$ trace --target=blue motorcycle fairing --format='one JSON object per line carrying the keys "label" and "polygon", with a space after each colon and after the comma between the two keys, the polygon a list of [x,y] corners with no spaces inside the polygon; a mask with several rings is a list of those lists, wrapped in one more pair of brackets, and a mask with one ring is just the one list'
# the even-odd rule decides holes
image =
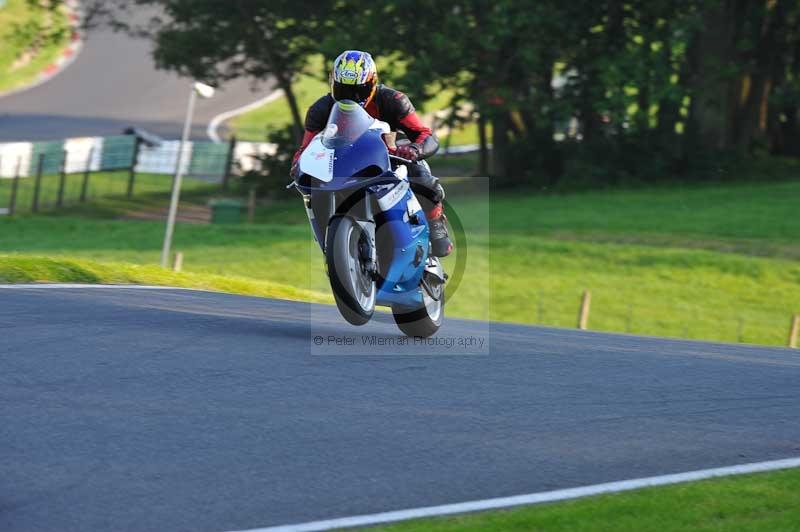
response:
{"label": "blue motorcycle fairing", "polygon": [[333,181],[344,178],[343,185],[347,185],[352,176],[356,175],[371,167],[373,171],[369,177],[380,175],[391,168],[387,150],[382,136],[382,130],[373,129],[368,131],[353,144],[342,148],[337,148],[335,152],[333,172]]}
{"label": "blue motorcycle fairing", "polygon": [[[332,192],[354,188],[360,188],[364,186],[365,178],[382,176],[389,177],[394,177],[385,144],[381,136],[381,130],[374,129],[368,131],[354,143],[346,146],[336,148],[334,152],[333,173],[332,179],[327,182],[305,175],[299,180],[298,187],[303,191],[309,191],[314,190]],[[372,169],[368,176],[354,177],[368,169]]]}
{"label": "blue motorcycle fairing", "polygon": [[378,288],[377,303],[386,306],[396,304],[411,307],[423,304],[422,293],[418,290],[428,256],[429,228],[424,216],[419,216],[416,224],[409,219],[408,201],[416,201],[409,187],[402,199],[390,208],[377,214],[376,219],[380,226],[388,227],[392,240],[392,257],[384,277]]}

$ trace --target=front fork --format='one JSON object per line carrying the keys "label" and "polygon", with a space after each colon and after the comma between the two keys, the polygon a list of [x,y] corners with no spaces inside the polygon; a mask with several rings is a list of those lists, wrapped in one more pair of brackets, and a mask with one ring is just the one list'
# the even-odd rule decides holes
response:
{"label": "front fork", "polygon": [[[376,225],[374,221],[372,203],[369,192],[365,191],[363,200],[359,203],[363,204],[360,214],[352,217],[367,236],[367,245],[360,245],[358,250],[360,262],[364,268],[373,278],[378,279],[376,240]],[[324,253],[325,249],[326,233],[331,218],[335,216],[347,216],[353,213],[337,214],[337,199],[335,193],[328,193],[324,200],[327,204],[319,203],[316,208],[324,206],[326,223],[323,227],[315,213],[311,194],[302,193],[303,201],[307,216],[315,239]]]}
{"label": "front fork", "polygon": [[365,190],[364,199],[364,219],[356,219],[357,224],[361,227],[362,231],[368,236],[366,246],[359,246],[359,255],[366,272],[371,276],[373,280],[378,280],[379,274],[377,263],[376,226],[373,215],[371,196],[369,192]]}

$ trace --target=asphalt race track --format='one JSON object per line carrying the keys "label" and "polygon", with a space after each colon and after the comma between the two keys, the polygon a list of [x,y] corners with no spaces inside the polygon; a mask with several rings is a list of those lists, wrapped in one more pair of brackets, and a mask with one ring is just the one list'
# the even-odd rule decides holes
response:
{"label": "asphalt race track", "polygon": [[[0,522],[2,531],[218,531],[243,529],[504,496],[706,468],[800,456],[800,354],[786,349],[680,341],[491,323],[489,350],[409,349],[403,357],[383,348],[315,346],[314,337],[362,336],[393,342],[400,338],[385,316],[359,330],[345,325],[332,307],[175,289],[0,287]],[[470,337],[487,328],[476,322],[450,319],[440,333],[441,338]]]}
{"label": "asphalt race track", "polygon": [[[156,70],[151,55],[151,45],[148,41],[132,38],[104,27],[89,30],[83,49],[75,62],[50,81],[22,92],[0,97],[0,142],[56,140],[69,137],[119,135],[128,126],[138,126],[169,139],[180,138],[191,82],[172,73]],[[214,116],[257,100],[271,91],[271,86],[263,84],[253,93],[251,81],[243,79],[229,82],[211,100],[198,100],[192,131],[193,139],[207,139],[206,127]],[[147,11],[136,18],[147,21]]]}

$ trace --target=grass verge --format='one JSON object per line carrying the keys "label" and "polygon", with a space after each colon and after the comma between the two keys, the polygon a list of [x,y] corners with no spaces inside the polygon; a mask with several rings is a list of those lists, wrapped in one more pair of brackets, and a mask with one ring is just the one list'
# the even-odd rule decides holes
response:
{"label": "grass verge", "polygon": [[[793,199],[800,195],[800,183],[716,186],[543,196],[495,194],[494,198],[448,186],[451,218],[460,217],[466,230],[456,252],[469,254],[458,291],[448,293],[448,315],[574,328],[582,290],[590,290],[593,297],[589,328],[595,330],[733,342],[785,345],[791,315],[800,311],[800,251],[793,237],[800,229]],[[190,274],[215,275],[271,282],[319,294],[329,294],[321,254],[311,240],[303,208],[296,199],[262,205],[254,225],[179,225],[173,246],[185,254],[184,269]],[[61,260],[81,259],[105,263],[158,264],[164,222],[106,220],[136,206],[119,199],[109,208],[108,200],[49,216],[24,216],[0,219],[0,253],[45,256]],[[449,272],[457,271],[458,256],[446,259]],[[188,194],[189,201],[202,201],[202,192],[195,198]]]}
{"label": "grass verge", "polygon": [[41,3],[24,0],[8,0],[7,4],[0,11],[0,40],[3,44],[0,48],[0,93],[23,86],[35,80],[43,69],[55,60],[61,51],[68,43],[70,36],[69,26],[65,13],[60,9],[49,9],[46,2]]}
{"label": "grass verge", "polygon": [[383,532],[458,532],[480,531],[573,532],[590,531],[629,532],[738,531],[765,532],[777,531],[788,532],[800,530],[800,470],[794,469],[780,472],[725,478],[664,487],[644,489],[620,494],[601,496],[554,504],[526,507],[504,511],[413,521],[371,529]]}
{"label": "grass verge", "polygon": [[249,278],[201,273],[176,273],[151,265],[137,265],[126,263],[101,263],[80,259],[56,259],[49,257],[29,255],[0,255],[0,283],[40,283],[44,282],[59,283],[159,285],[191,288],[256,296],[302,301],[320,302],[327,303],[332,301],[330,296],[268,281]]}

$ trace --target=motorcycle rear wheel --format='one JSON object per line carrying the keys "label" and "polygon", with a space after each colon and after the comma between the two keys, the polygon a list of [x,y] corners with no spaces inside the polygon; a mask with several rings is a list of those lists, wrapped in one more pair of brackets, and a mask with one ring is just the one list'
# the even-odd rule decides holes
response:
{"label": "motorcycle rear wheel", "polygon": [[445,298],[444,282],[429,282],[433,295],[429,294],[426,288],[422,288],[423,300],[423,305],[416,308],[410,308],[396,305],[392,307],[393,317],[399,329],[408,336],[426,338],[432,336],[438,331],[442,324],[444,316]]}

